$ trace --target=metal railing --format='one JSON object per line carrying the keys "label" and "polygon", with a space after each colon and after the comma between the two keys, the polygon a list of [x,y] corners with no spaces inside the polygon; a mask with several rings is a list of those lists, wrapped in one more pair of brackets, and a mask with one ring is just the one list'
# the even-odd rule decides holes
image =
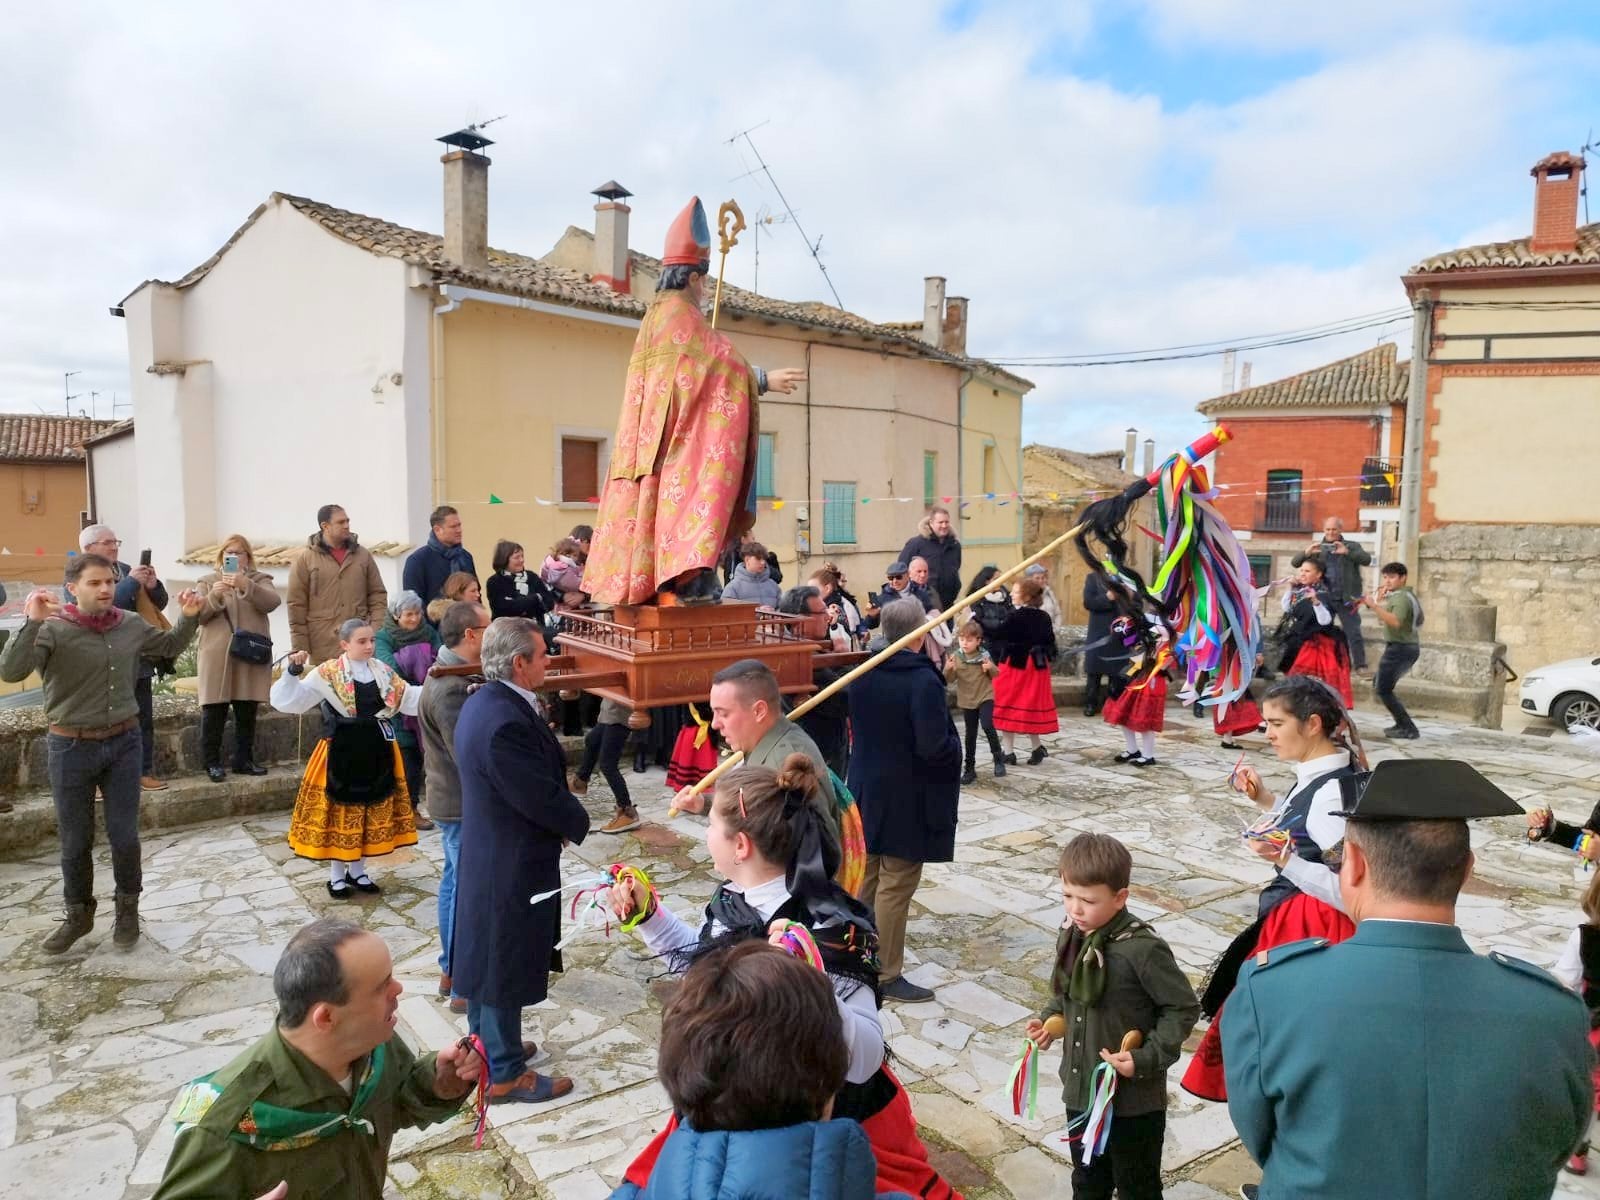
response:
{"label": "metal railing", "polygon": [[1377,506],[1384,507],[1396,505],[1400,502],[1400,465],[1376,458],[1368,458],[1363,461],[1360,477],[1360,501],[1363,506]]}
{"label": "metal railing", "polygon": [[1257,505],[1252,529],[1264,532],[1305,532],[1311,529],[1309,506],[1303,504],[1301,496],[1295,495],[1269,495]]}

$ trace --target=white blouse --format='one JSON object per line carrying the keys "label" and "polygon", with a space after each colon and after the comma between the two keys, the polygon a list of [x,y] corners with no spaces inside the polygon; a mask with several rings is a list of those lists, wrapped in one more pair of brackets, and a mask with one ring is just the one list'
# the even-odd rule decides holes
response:
{"label": "white blouse", "polygon": [[[309,668],[297,676],[284,670],[270,691],[270,702],[276,710],[290,714],[299,714],[311,711],[325,700],[337,708],[343,707],[326,683]],[[353,681],[364,683],[376,683],[381,691],[386,691],[392,672],[385,664],[371,660],[356,662],[346,660],[346,670]],[[404,689],[398,711],[401,715],[416,716],[424,688],[414,685],[408,685],[400,678],[400,686]]]}
{"label": "white blouse", "polygon": [[[1345,807],[1339,780],[1326,780],[1311,798],[1306,820],[1306,831],[1319,848],[1326,850],[1335,846],[1345,835],[1346,818],[1337,814]],[[1342,912],[1346,912],[1340,892],[1338,873],[1327,865],[1309,862],[1292,853],[1280,871],[1299,889]],[[1348,753],[1341,751],[1336,754],[1325,756],[1295,765],[1297,781],[1273,811],[1274,818],[1281,819],[1291,799],[1316,777],[1346,766],[1349,761]]]}
{"label": "white blouse", "polygon": [[[847,1000],[837,997],[840,980],[830,975],[835,984],[836,996],[850,1057],[846,1078],[849,1083],[863,1083],[872,1078],[883,1064],[885,1044],[873,990],[865,986],[853,988]],[[659,903],[655,913],[637,927],[651,952],[661,955],[685,949],[700,941],[696,930]],[[730,883],[723,886],[738,894],[767,921],[790,897],[784,876],[779,877],[745,891]],[[725,932],[721,924],[713,921],[712,936]]]}

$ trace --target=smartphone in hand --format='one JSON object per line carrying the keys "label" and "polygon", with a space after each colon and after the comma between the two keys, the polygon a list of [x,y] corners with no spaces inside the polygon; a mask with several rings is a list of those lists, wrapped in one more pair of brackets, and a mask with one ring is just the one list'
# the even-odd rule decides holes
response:
{"label": "smartphone in hand", "polygon": [[147,548],[142,550],[140,554],[139,565],[147,567],[151,565],[152,559],[152,550]]}
{"label": "smartphone in hand", "polygon": [[239,556],[235,553],[229,553],[224,556],[222,569],[224,574],[233,575],[237,575],[240,569]]}

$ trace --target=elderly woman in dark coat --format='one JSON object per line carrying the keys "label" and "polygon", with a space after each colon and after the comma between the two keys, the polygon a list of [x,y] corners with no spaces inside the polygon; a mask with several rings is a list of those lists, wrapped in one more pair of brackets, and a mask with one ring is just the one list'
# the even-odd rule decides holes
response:
{"label": "elderly woman in dark coat", "polygon": [[562,887],[560,859],[564,842],[583,842],[591,824],[585,808],[568,790],[563,752],[532,693],[543,683],[547,657],[540,628],[526,617],[496,619],[483,639],[482,670],[489,681],[465,700],[456,726],[454,744],[461,785],[461,835],[450,974],[455,992],[468,998],[469,1028],[484,1041],[491,1074],[490,1102],[544,1102],[572,1091],[571,1079],[541,1075],[527,1067],[528,1050],[520,1038],[521,1008],[542,1002],[547,996],[549,970],[558,968],[560,896],[530,906],[530,896]]}
{"label": "elderly woman in dark coat", "polygon": [[[902,977],[905,928],[910,901],[919,883],[924,863],[953,861],[962,760],[961,743],[951,719],[942,674],[916,645],[896,653],[847,689],[854,744],[847,781],[862,813],[868,856],[861,900],[875,907],[879,931],[882,992],[886,998],[905,1001],[927,1000],[933,993]],[[891,643],[915,630],[925,620],[921,601],[906,598],[883,606],[880,632]]]}
{"label": "elderly woman in dark coat", "polygon": [[1117,611],[1117,597],[1104,576],[1096,572],[1090,572],[1084,582],[1083,601],[1088,617],[1084,662],[1086,685],[1084,714],[1089,718],[1097,715],[1105,702],[1108,680],[1119,677],[1128,667],[1128,653],[1121,640],[1112,638],[1112,623]]}

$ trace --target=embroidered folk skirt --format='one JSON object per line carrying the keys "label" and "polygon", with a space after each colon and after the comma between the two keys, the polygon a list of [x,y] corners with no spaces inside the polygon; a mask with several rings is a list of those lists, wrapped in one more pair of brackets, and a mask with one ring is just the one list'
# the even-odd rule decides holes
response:
{"label": "embroidered folk skirt", "polygon": [[1164,675],[1156,674],[1142,688],[1126,687],[1114,698],[1106,701],[1103,710],[1103,718],[1106,723],[1123,727],[1133,732],[1161,732],[1164,727],[1164,716],[1169,686]]}
{"label": "embroidered folk skirt", "polygon": [[[1344,913],[1305,893],[1297,891],[1274,906],[1261,921],[1250,955],[1292,942],[1310,938],[1325,938],[1333,945],[1352,936],[1356,927]],[[1184,1090],[1204,1099],[1221,1102],[1227,1099],[1220,1026],[1225,1014],[1225,1003],[1213,1017],[1181,1081]]]}
{"label": "embroidered folk skirt", "polygon": [[1008,663],[1002,663],[994,683],[994,727],[999,731],[1029,734],[1055,733],[1059,731],[1059,723],[1053,695],[1049,668],[1030,664],[1019,669]]}
{"label": "embroidered folk skirt", "polygon": [[359,803],[340,802],[329,795],[329,770],[330,738],[318,742],[308,763],[297,794],[288,835],[288,843],[298,856],[315,860],[349,861],[388,854],[398,847],[417,844],[418,839],[399,749],[394,743],[385,743],[393,761],[393,785],[386,797]]}
{"label": "embroidered folk skirt", "polygon": [[1308,674],[1321,679],[1335,689],[1347,709],[1353,706],[1348,656],[1342,645],[1329,637],[1318,636],[1308,638],[1300,648],[1287,674]]}
{"label": "embroidered folk skirt", "polygon": [[694,746],[700,728],[691,722],[678,732],[670,757],[667,775],[667,786],[674,792],[697,783],[717,765],[718,754],[709,735],[699,747]]}
{"label": "embroidered folk skirt", "polygon": [[1212,707],[1214,729],[1219,736],[1227,737],[1231,735],[1254,732],[1262,723],[1262,714],[1257,704],[1246,693],[1229,704],[1225,716],[1219,706]]}

